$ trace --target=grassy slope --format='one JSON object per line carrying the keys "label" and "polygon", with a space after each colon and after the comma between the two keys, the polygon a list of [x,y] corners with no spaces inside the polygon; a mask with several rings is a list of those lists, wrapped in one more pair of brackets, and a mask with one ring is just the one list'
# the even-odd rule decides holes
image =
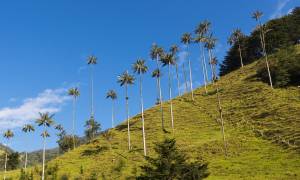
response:
{"label": "grassy slope", "polygon": [[[209,162],[209,169],[211,173],[209,179],[300,179],[300,88],[292,88],[271,90],[267,85],[255,80],[256,62],[221,78],[220,85],[222,92],[222,103],[224,111],[224,117],[226,124],[226,134],[229,150],[229,156],[225,159],[223,153],[220,126],[216,121],[218,117],[216,96],[212,86],[209,87],[210,95],[204,95],[204,88],[195,90],[195,102],[190,101],[190,93],[174,99],[175,135],[179,148],[186,152],[192,160],[202,157]],[[127,152],[127,134],[126,123],[120,125],[116,128],[111,130],[115,133],[112,143],[112,150],[109,150],[109,143],[102,137],[97,138],[94,142],[81,146],[74,151],[68,153],[50,162],[49,166],[59,163],[59,174],[67,174],[73,177],[78,176],[82,165],[86,177],[92,172],[97,172],[100,176],[104,173],[107,179],[124,179],[129,176],[133,176],[139,172],[139,167],[143,162],[142,140],[140,114],[131,119],[131,135],[134,148],[131,152]],[[155,106],[145,112],[145,122],[147,137],[147,145],[149,149],[149,154],[153,155],[153,143],[161,139],[166,135],[161,130],[159,107]],[[167,129],[171,131],[170,124],[169,107],[167,102],[164,106]],[[18,172],[14,171],[9,173],[15,177]],[[125,163],[125,168],[119,168],[121,163]]]}

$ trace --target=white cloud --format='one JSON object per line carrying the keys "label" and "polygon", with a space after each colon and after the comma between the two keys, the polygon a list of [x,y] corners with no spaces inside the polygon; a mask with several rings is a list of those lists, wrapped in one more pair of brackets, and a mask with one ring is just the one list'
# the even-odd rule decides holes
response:
{"label": "white cloud", "polygon": [[285,6],[292,0],[278,0],[275,11],[271,14],[270,19],[278,18],[284,15],[283,8],[284,10]]}
{"label": "white cloud", "polygon": [[21,127],[25,124],[33,121],[38,117],[38,113],[41,112],[57,113],[61,110],[62,106],[66,101],[70,99],[71,98],[66,95],[66,89],[61,88],[57,89],[48,89],[39,94],[38,95],[37,97],[33,98],[26,98],[20,106],[16,107],[5,107],[1,109],[0,110],[0,130],[11,128],[10,129]]}

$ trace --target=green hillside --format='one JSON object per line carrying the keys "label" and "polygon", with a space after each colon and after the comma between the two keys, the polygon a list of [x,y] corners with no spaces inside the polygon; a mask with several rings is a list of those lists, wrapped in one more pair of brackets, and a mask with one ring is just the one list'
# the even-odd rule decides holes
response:
{"label": "green hillside", "polygon": [[[228,157],[224,157],[220,125],[217,121],[218,117],[216,94],[212,85],[209,86],[209,92],[207,96],[202,88],[195,90],[195,102],[191,101],[190,93],[174,99],[175,135],[179,149],[187,153],[191,159],[202,159],[209,163],[210,179],[300,179],[300,87],[290,87],[283,89],[270,89],[268,85],[257,80],[255,75],[259,60],[238,70],[223,76],[219,82],[221,89],[221,94],[228,145]],[[140,114],[131,119],[131,132],[133,151],[127,152],[127,127],[126,122],[111,130],[114,134],[112,142],[107,141],[102,135],[89,144],[84,145],[53,160],[48,163],[48,169],[58,164],[58,176],[67,175],[73,179],[77,177],[89,177],[93,174],[97,174],[98,179],[129,179],[139,173],[139,166],[144,162],[142,146],[142,136]],[[145,111],[145,118],[146,136],[149,156],[154,155],[152,143],[160,140],[165,136],[173,137],[172,133],[162,133],[159,107],[156,106]],[[164,103],[165,115],[167,130],[172,132],[169,111],[169,103]],[[19,174],[19,170],[8,172],[15,180]],[[30,169],[35,173],[39,167]],[[297,50],[300,54],[300,46],[296,46]]]}

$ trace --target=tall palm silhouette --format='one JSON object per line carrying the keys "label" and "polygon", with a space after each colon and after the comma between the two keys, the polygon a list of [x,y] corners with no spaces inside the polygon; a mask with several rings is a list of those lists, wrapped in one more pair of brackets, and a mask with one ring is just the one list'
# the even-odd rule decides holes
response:
{"label": "tall palm silhouette", "polygon": [[[160,71],[160,64],[159,62],[160,58],[163,54],[164,53],[162,48],[157,45],[154,43],[151,48],[150,53],[150,55],[151,59],[156,61],[157,69],[159,73]],[[163,100],[162,96],[161,85],[160,76],[157,76],[157,84],[159,92],[159,101],[161,114],[162,128],[163,132],[165,130],[164,126],[164,122],[163,107]]]}
{"label": "tall palm silhouette", "polygon": [[240,29],[235,29],[232,33],[228,39],[228,43],[231,45],[237,44],[239,53],[240,60],[241,66],[242,67],[244,66],[242,54],[241,45],[241,38],[245,37],[244,36],[244,35]]}
{"label": "tall palm silhouette", "polygon": [[211,67],[211,71],[212,75],[211,77],[212,83],[214,83],[213,78],[213,64],[212,66],[213,55],[212,50],[215,48],[216,38],[215,39],[211,33],[206,39],[205,46],[206,50],[207,49],[209,56],[209,63]]}
{"label": "tall palm silhouette", "polygon": [[144,107],[143,96],[142,75],[146,73],[148,70],[148,68],[145,63],[145,60],[141,59],[138,59],[133,65],[133,71],[139,75],[140,91],[140,102],[142,118],[142,130],[143,140],[144,156],[148,155],[147,154],[146,141],[145,129],[144,116]]}
{"label": "tall palm silhouette", "polygon": [[91,116],[94,116],[94,67],[97,63],[97,57],[93,56],[89,56],[87,60],[87,63],[90,67],[90,83],[91,99]]}
{"label": "tall palm silhouette", "polygon": [[[184,33],[181,38],[181,42],[186,45],[187,53],[187,54],[186,58],[188,59],[189,73],[189,77],[190,87],[192,99],[194,102],[194,98],[193,85],[192,74],[191,63],[189,55],[189,46],[192,40],[191,34],[189,33]],[[183,69],[185,69],[184,66],[184,62],[183,65]],[[187,87],[187,81],[186,83],[186,89]]]}
{"label": "tall palm silhouette", "polygon": [[[7,147],[11,138],[12,139],[14,136],[13,130],[12,132],[9,128],[3,135],[4,139],[5,137],[7,141]],[[5,158],[4,171],[4,175],[3,179],[5,180],[6,178],[7,167],[8,155],[8,150],[6,147],[5,152]]]}
{"label": "tall palm silhouette", "polygon": [[[152,73],[151,77],[156,79],[157,91],[157,99],[156,104],[160,104],[159,94],[161,93],[159,93],[160,91],[158,87],[160,86],[158,85],[159,83],[159,79],[162,75],[159,69],[155,69]],[[163,121],[161,122],[163,123]],[[161,125],[163,126],[163,124]]]}
{"label": "tall palm silhouette", "polygon": [[206,39],[207,41],[206,36],[210,28],[211,24],[209,21],[205,20],[206,21],[201,22],[197,27],[195,31],[196,36],[195,38],[195,42],[200,44],[201,60],[203,76],[205,88],[206,94],[207,92],[207,87],[206,87],[208,83],[208,73],[206,63],[207,65],[205,53],[205,48],[204,50]]}
{"label": "tall palm silhouette", "polygon": [[43,139],[43,149],[42,166],[42,180],[46,179],[45,178],[45,159],[46,151],[45,153],[46,147],[46,138],[50,137],[50,135],[47,130],[47,128],[51,127],[54,123],[53,116],[54,118],[54,114],[50,115],[47,111],[46,113],[39,113],[39,117],[36,121],[37,125],[42,127],[43,129],[43,131],[41,135]]}
{"label": "tall palm silhouette", "polygon": [[220,92],[218,83],[218,79],[216,69],[216,65],[217,67],[218,62],[216,58],[217,57],[213,57],[211,62],[213,69],[213,77],[214,85],[216,89],[216,93],[218,102],[218,106],[219,116],[221,123],[221,127],[223,139],[224,147],[224,155],[227,156],[227,144],[225,136],[225,129],[223,117],[223,111],[221,101]]}
{"label": "tall palm silhouette", "polygon": [[179,50],[178,46],[176,45],[172,45],[170,49],[170,52],[174,58],[176,74],[177,84],[178,93],[179,97],[181,95],[180,88],[179,72],[178,69],[178,61],[177,54]]}
{"label": "tall palm silhouette", "polygon": [[77,99],[80,95],[80,93],[79,89],[75,87],[76,88],[73,88],[69,89],[68,94],[68,95],[72,96],[73,100],[73,106],[72,121],[72,132],[73,144],[73,148],[74,150],[76,146],[75,141],[75,129],[76,113],[76,103]]}
{"label": "tall palm silhouette", "polygon": [[175,62],[174,58],[172,54],[166,53],[168,54],[164,54],[162,58],[161,59],[161,60],[163,64],[163,66],[168,66],[168,77],[169,95],[170,107],[171,119],[171,123],[173,132],[174,134],[174,118],[173,111],[172,94],[172,84],[171,75],[172,77],[171,70],[171,66],[175,64]]}
{"label": "tall palm silhouette", "polygon": [[272,89],[273,89],[273,85],[272,78],[269,65],[267,52],[266,51],[266,45],[265,36],[268,31],[266,30],[264,25],[262,25],[261,18],[263,14],[263,13],[259,11],[255,11],[252,15],[252,19],[253,17],[258,23],[258,27],[260,34],[260,38],[262,50],[263,56],[265,57],[265,61],[267,68],[267,70],[269,78],[269,82]]}
{"label": "tall palm silhouette", "polygon": [[111,99],[112,101],[112,128],[114,127],[115,117],[114,102],[117,98],[117,93],[113,90],[109,90],[107,93],[106,97],[107,99]]}
{"label": "tall palm silhouette", "polygon": [[129,101],[128,92],[128,85],[130,85],[134,84],[135,79],[134,76],[131,75],[127,72],[129,71],[127,71],[122,74],[123,75],[118,76],[118,81],[117,81],[120,85],[121,86],[125,86],[125,92],[126,98],[125,96],[126,104],[127,119],[128,133],[128,149],[131,150],[131,146],[130,131],[130,127],[129,110],[129,106],[128,99]]}
{"label": "tall palm silhouette", "polygon": [[[26,133],[34,132],[35,130],[34,126],[29,124],[26,124],[22,129],[23,132]],[[26,172],[28,159],[28,154],[26,150],[25,155],[25,159],[24,168]]]}

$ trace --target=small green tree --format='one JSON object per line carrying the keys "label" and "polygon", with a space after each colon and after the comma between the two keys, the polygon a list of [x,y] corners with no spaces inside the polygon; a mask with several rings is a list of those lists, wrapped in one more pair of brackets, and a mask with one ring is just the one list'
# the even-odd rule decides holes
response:
{"label": "small green tree", "polygon": [[196,180],[200,180],[209,176],[209,174],[207,171],[207,163],[195,162],[191,163],[187,162],[187,158],[185,154],[181,153],[176,146],[176,140],[167,138],[160,143],[156,143],[156,147],[154,149],[158,156],[154,158],[146,156],[146,161],[149,163],[141,167],[142,171],[141,175],[136,178],[139,180],[171,180],[175,179]]}

